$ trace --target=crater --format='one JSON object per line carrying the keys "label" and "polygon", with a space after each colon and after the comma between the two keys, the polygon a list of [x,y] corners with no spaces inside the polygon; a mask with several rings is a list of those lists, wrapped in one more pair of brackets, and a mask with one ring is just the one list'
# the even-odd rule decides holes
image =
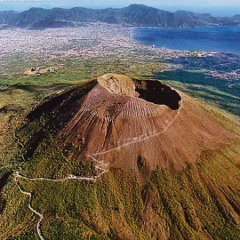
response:
{"label": "crater", "polygon": [[174,110],[179,109],[181,97],[177,92],[170,87],[156,80],[141,80],[133,79],[129,77],[116,74],[107,74],[97,79],[100,85],[107,89],[109,92],[120,95],[124,96],[135,97],[140,98],[157,105],[165,105]]}
{"label": "crater", "polygon": [[134,80],[136,88],[136,90],[135,90],[139,95],[138,97],[143,99],[149,102],[159,105],[165,105],[172,109],[172,110],[176,110],[179,109],[179,103],[181,100],[181,96],[174,90],[170,87],[158,81],[148,80],[147,81],[141,80]]}

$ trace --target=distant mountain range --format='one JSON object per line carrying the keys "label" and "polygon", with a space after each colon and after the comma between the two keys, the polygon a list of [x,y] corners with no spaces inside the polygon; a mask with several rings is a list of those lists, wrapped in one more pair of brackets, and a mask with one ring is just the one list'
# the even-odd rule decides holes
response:
{"label": "distant mountain range", "polygon": [[9,27],[17,27],[35,29],[54,28],[58,27],[75,26],[82,23],[97,22],[103,22],[111,24],[121,24],[142,27],[165,27],[178,28],[197,27],[213,25],[232,25],[230,26],[240,25],[240,14],[232,17],[214,17],[210,14],[201,14],[185,11],[179,11],[173,12],[165,11],[143,5],[133,4],[127,7],[115,9],[111,8],[103,9],[90,9],[81,7],[77,7],[69,9],[57,8],[50,9],[38,8],[32,8],[26,11],[20,13],[13,11],[4,11],[0,12],[0,24],[2,28]]}

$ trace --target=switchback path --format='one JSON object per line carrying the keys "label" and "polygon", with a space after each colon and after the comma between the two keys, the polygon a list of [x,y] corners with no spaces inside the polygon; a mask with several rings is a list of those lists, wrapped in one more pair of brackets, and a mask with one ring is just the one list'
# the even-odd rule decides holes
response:
{"label": "switchback path", "polygon": [[17,183],[19,190],[20,188],[21,193],[22,193],[29,196],[29,202],[28,206],[31,211],[35,214],[39,216],[39,220],[37,224],[37,232],[39,236],[39,237],[41,240],[45,240],[43,236],[41,231],[40,226],[41,223],[44,218],[42,214],[37,211],[31,206],[32,194],[23,190],[20,185],[17,177],[18,177],[20,176],[15,176],[15,182]]}
{"label": "switchback path", "polygon": [[[31,204],[32,200],[32,194],[23,190],[19,182],[19,179],[24,179],[30,181],[40,181],[59,182],[65,182],[71,180],[90,181],[95,182],[104,174],[108,171],[108,164],[103,161],[100,161],[93,157],[89,155],[88,157],[96,163],[95,168],[95,169],[101,171],[98,175],[90,177],[77,176],[73,175],[72,174],[65,178],[58,179],[42,178],[29,178],[22,175],[17,171],[15,175],[14,179],[21,193],[25,195],[29,196],[29,201],[28,208],[35,214],[39,217],[39,221],[37,223],[37,231],[38,235],[41,240],[45,240],[41,231],[40,225],[44,218],[44,216],[39,212],[33,208]],[[24,156],[22,153],[24,146],[14,132],[14,137],[17,141],[18,143],[21,147],[21,155],[23,159],[24,160],[25,160]]]}

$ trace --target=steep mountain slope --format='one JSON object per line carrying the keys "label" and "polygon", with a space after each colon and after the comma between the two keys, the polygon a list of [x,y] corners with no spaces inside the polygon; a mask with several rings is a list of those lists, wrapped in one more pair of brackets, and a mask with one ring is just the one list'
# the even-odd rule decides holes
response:
{"label": "steep mountain slope", "polygon": [[218,21],[210,14],[196,14],[192,12],[182,11],[178,11],[174,14],[175,26],[184,28],[185,27],[192,27],[209,25],[209,24],[213,25],[218,24]]}
{"label": "steep mountain slope", "polygon": [[4,24],[15,25],[15,21],[16,21],[19,15],[19,14],[14,11],[2,11],[4,12],[0,12],[0,24]]}
{"label": "steep mountain slope", "polygon": [[128,7],[123,9],[123,13],[126,19],[127,23],[139,26],[155,26],[170,27],[174,27],[174,13],[172,13],[165,11],[159,10],[155,8],[144,6],[146,5],[141,5],[133,4]]}
{"label": "steep mountain slope", "polygon": [[137,4],[133,4],[129,6],[121,9],[108,8],[99,10],[77,7],[70,9],[55,8],[51,9],[36,8],[32,8],[21,13],[9,12],[0,12],[0,24],[8,24],[14,26],[32,28],[45,28],[46,26],[41,24],[44,22],[57,22],[55,27],[62,27],[66,21],[76,25],[83,22],[104,22],[112,24],[128,24],[133,26],[150,27],[195,27],[211,25],[238,25],[240,22],[237,17],[233,18],[218,18],[214,17],[209,14],[197,14],[192,12],[182,11],[178,11],[174,13],[157,9],[155,8]]}
{"label": "steep mountain slope", "polygon": [[93,80],[73,87],[55,96],[46,99],[29,114],[24,125],[16,134],[23,145],[22,153],[24,162],[19,173],[30,178],[16,177],[17,182],[7,187],[7,195],[1,215],[0,230],[0,238],[36,239],[36,219],[27,207],[28,199],[18,190],[18,185],[27,192],[32,193],[31,205],[44,216],[40,226],[41,234],[46,239],[202,239],[240,239],[240,127],[205,107],[195,100],[158,81],[145,81],[115,74],[108,74]]}

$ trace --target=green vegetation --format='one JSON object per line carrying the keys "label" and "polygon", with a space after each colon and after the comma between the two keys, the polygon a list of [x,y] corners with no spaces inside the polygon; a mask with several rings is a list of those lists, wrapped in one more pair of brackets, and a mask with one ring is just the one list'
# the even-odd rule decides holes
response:
{"label": "green vegetation", "polygon": [[[240,182],[239,178],[240,168],[240,161],[239,142],[218,150],[218,152],[205,152],[199,157],[196,170],[190,167],[180,174],[169,170],[155,171],[146,186],[139,185],[135,171],[130,171],[126,174],[117,169],[106,174],[96,183],[72,180],[61,183],[53,183],[42,181],[34,181],[20,180],[21,187],[33,194],[32,206],[45,216],[41,226],[42,231],[46,239],[159,239],[166,235],[169,239],[210,239],[229,239],[236,240],[240,239],[239,221],[240,207]],[[25,115],[43,98],[81,82],[108,72],[127,74],[134,77],[159,79],[181,90],[210,104],[224,109],[235,116],[239,116],[240,89],[237,85],[232,88],[228,87],[224,81],[207,81],[201,73],[182,71],[171,71],[159,74],[154,74],[165,67],[163,63],[151,62],[141,64],[134,60],[118,61],[93,60],[88,62],[69,63],[65,68],[58,69],[56,73],[50,73],[40,76],[30,76],[16,75],[2,76],[0,80],[0,159],[0,178],[8,172],[19,170],[27,176],[58,178],[67,176],[71,173],[76,175],[89,176],[96,174],[93,164],[89,163],[80,163],[67,158],[57,142],[52,141],[51,133],[45,138],[31,156],[24,162],[21,156],[19,145],[14,137],[14,131],[22,126]],[[22,194],[13,180],[13,175],[9,175],[6,185],[1,189],[0,202],[0,239],[39,239],[36,230],[37,217],[28,208],[28,197]],[[213,117],[227,127],[239,134],[239,126],[229,122],[227,118],[210,110]],[[23,133],[17,130],[17,134],[24,143],[29,138],[31,131]],[[36,130],[42,127],[41,122],[31,126]],[[109,109],[110,116],[114,109]]]}
{"label": "green vegetation", "polygon": [[[198,171],[190,166],[181,173],[169,170],[155,170],[146,186],[140,186],[133,170],[125,174],[119,170],[108,172],[96,183],[72,180],[61,183],[54,183],[43,181],[36,181],[21,180],[20,184],[27,191],[31,192],[33,196],[32,204],[35,209],[44,215],[44,220],[41,226],[42,231],[46,239],[150,239],[168,235],[170,239],[208,239],[209,234],[214,239],[230,239],[235,240],[240,239],[239,220],[240,189],[239,166],[239,142],[220,150],[203,152],[198,161],[197,165]],[[27,207],[27,197],[21,194],[14,182],[10,181],[5,190],[8,194],[8,200],[5,209],[1,215],[0,234],[3,239],[11,237],[18,239],[38,239],[35,231],[37,218]],[[35,156],[23,164],[23,172],[29,176],[42,176],[59,177],[64,176],[66,172],[70,173],[73,169],[77,169],[77,173],[88,176],[94,174],[93,168],[87,164],[77,164],[73,161],[66,161],[58,148],[47,147],[40,157]]]}

